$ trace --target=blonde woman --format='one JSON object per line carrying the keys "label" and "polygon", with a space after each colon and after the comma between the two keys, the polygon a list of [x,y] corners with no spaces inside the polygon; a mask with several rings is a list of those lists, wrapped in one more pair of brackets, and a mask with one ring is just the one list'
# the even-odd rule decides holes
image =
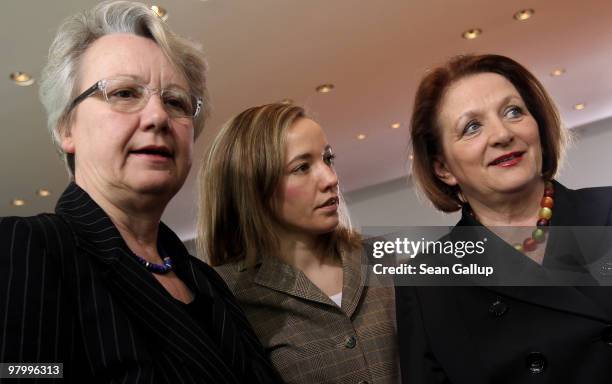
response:
{"label": "blonde woman", "polygon": [[333,166],[334,154],[320,125],[306,116],[303,109],[295,105],[269,104],[248,109],[230,120],[221,130],[201,171],[199,226],[200,249],[221,275],[234,293],[274,364],[287,383],[355,382],[386,383],[398,381],[393,288],[370,285],[362,267],[366,261],[360,237],[350,226],[338,187],[338,179]]}

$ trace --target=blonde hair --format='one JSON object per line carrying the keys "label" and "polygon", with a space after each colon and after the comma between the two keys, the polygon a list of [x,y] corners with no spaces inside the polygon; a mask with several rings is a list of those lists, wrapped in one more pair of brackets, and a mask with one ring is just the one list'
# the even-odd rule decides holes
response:
{"label": "blonde hair", "polygon": [[[249,108],[228,121],[223,127],[213,142],[208,155],[199,172],[199,188],[198,233],[197,242],[199,254],[205,256],[213,266],[244,260],[247,266],[252,266],[264,255],[277,256],[280,245],[277,233],[278,224],[274,217],[273,196],[281,180],[284,164],[286,131],[298,120],[307,117],[302,107],[277,103]],[[360,242],[360,236],[352,229],[344,202],[339,194],[341,203],[339,209],[340,223],[334,231],[321,237],[322,247],[337,256],[342,249],[354,249]]]}
{"label": "blonde hair", "polygon": [[80,63],[85,52],[96,40],[103,36],[118,33],[128,33],[148,38],[155,42],[188,82],[190,92],[203,100],[202,111],[194,122],[195,138],[202,132],[209,110],[209,104],[205,74],[207,65],[199,45],[172,32],[166,23],[159,18],[152,10],[142,3],[126,1],[106,1],[98,4],[91,9],[74,15],[66,19],[59,28],[49,50],[48,60],[42,72],[40,86],[40,98],[47,112],[47,126],[53,141],[62,157],[70,175],[74,176],[74,156],[63,152],[61,148],[61,140],[62,130],[69,129],[70,116],[67,112],[72,100],[79,94],[79,71]]}

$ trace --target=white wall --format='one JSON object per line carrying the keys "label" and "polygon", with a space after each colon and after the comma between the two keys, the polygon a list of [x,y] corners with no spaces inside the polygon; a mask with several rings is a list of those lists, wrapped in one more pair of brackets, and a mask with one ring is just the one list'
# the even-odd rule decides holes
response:
{"label": "white wall", "polygon": [[565,161],[557,178],[562,183],[570,188],[577,188],[599,186],[608,186],[612,185],[612,118],[608,118],[573,129],[572,134],[574,141],[570,146]]}
{"label": "white wall", "polygon": [[[459,214],[443,214],[434,209],[425,198],[416,194],[414,184],[406,177],[344,194],[354,225],[359,229],[370,226],[423,226],[454,225],[458,220]],[[612,117],[596,122],[572,129],[573,143],[568,150],[565,161],[557,178],[562,183],[571,188],[612,185]]]}
{"label": "white wall", "polygon": [[437,211],[424,196],[417,196],[412,181],[406,177],[344,194],[354,226],[361,230],[365,227],[372,226],[425,226],[454,225],[459,219],[459,213],[445,214]]}

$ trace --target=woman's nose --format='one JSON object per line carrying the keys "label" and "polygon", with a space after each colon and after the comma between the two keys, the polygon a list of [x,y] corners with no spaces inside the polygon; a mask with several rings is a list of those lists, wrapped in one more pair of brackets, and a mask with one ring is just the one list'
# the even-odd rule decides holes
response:
{"label": "woman's nose", "polygon": [[153,92],[141,112],[143,126],[147,129],[154,129],[159,130],[168,128],[170,117],[166,110],[161,98],[159,92]]}
{"label": "woman's nose", "polygon": [[490,141],[491,145],[496,146],[505,146],[512,142],[514,137],[513,131],[508,127],[506,122],[500,119],[495,119],[490,122]]}
{"label": "woman's nose", "polygon": [[321,180],[322,190],[326,191],[328,190],[337,188],[338,184],[338,178],[336,173],[333,167],[326,165],[323,170],[321,176]]}

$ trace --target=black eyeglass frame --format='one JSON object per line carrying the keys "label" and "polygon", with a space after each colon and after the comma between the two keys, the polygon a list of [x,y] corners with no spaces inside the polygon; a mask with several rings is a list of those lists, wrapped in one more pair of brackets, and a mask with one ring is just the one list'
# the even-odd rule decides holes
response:
{"label": "black eyeglass frame", "polygon": [[[102,85],[105,79],[103,79],[98,81],[79,95],[74,99],[67,110],[67,114],[71,112],[75,107],[87,98],[94,94],[94,93],[98,91],[102,91]],[[194,113],[192,117],[194,119],[198,116],[201,111],[203,102],[201,97],[196,97],[194,95],[196,102],[196,108]]]}

